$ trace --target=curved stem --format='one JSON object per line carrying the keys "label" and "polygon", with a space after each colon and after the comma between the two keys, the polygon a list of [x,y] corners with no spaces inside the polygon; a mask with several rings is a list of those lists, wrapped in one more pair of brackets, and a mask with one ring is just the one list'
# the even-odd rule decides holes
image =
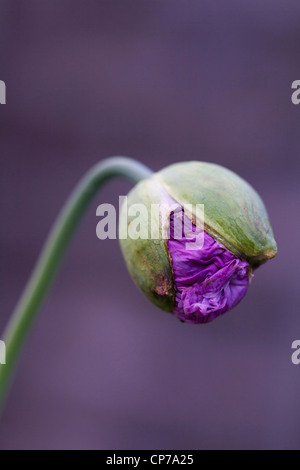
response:
{"label": "curved stem", "polygon": [[62,209],[45,243],[32,274],[10,320],[5,332],[4,341],[6,345],[6,365],[0,365],[0,407],[4,400],[9,383],[16,363],[29,330],[53,279],[72,236],[77,228],[79,222],[91,200],[104,183],[113,178],[119,176],[124,177],[134,183],[150,176],[153,172],[148,168],[135,160],[123,157],[112,157],[96,164],[79,182]]}

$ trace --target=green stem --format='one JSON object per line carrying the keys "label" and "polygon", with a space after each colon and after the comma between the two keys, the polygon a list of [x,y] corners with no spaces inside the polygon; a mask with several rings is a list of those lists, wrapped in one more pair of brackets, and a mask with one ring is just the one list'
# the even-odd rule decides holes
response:
{"label": "green stem", "polygon": [[6,345],[6,365],[0,365],[0,409],[3,404],[12,375],[26,337],[49,288],[72,236],[77,228],[79,222],[91,200],[104,183],[113,178],[119,176],[124,177],[134,183],[150,176],[153,172],[148,168],[135,160],[123,157],[112,157],[97,164],[80,180],[61,211],[46,241],[32,274],[9,322],[4,335],[4,341]]}

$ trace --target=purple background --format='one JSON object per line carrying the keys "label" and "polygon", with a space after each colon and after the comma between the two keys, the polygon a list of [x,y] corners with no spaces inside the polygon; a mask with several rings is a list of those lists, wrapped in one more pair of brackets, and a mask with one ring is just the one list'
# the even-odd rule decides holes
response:
{"label": "purple background", "polygon": [[245,300],[231,312],[207,326],[183,324],[150,304],[138,291],[126,271],[117,240],[98,241],[95,234],[97,205],[103,202],[114,203],[131,188],[127,182],[113,181],[97,196],[78,231],[53,288],[25,348],[0,426],[0,447],[4,449],[27,448],[181,449],[300,448],[300,367],[291,363],[291,342],[300,338],[299,297],[299,199],[300,107],[291,103],[291,83],[299,78],[300,1],[162,1],[41,1],[2,0],[0,4],[0,78],[7,84],[7,104],[0,107],[1,201],[1,332],[6,323],[33,266],[53,219],[78,179],[96,161],[118,153],[136,158],[157,170],[173,162],[194,159],[210,161],[229,167],[252,183],[266,203],[279,248],[279,257],[258,269]]}

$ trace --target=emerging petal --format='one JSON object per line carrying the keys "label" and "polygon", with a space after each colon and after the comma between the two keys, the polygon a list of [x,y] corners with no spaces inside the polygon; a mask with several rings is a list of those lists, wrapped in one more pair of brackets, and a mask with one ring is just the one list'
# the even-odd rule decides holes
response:
{"label": "emerging petal", "polygon": [[[193,225],[191,233],[179,236],[174,234],[174,217],[181,217],[183,226],[186,220],[185,214],[171,213],[170,222],[170,238],[167,243],[172,262],[176,290],[175,307],[174,312],[181,320],[192,323],[207,323],[237,305],[245,295],[248,288],[250,275],[248,262],[242,260],[235,256],[208,234],[204,231],[204,240],[203,247],[198,250],[186,250],[186,243],[194,241],[200,230]],[[193,239],[189,238],[194,235]]]}

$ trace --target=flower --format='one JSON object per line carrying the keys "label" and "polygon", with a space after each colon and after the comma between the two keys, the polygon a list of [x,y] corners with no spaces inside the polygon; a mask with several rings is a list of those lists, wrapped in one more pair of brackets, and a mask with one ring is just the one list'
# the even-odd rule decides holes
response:
{"label": "flower", "polygon": [[[142,181],[129,192],[127,205],[122,207],[119,226],[120,243],[127,266],[135,282],[145,295],[155,304],[162,309],[171,312],[181,320],[192,323],[207,323],[236,306],[246,294],[253,271],[261,264],[274,257],[278,251],[264,204],[257,193],[247,182],[231,171],[218,165],[204,162],[185,162],[172,165]],[[147,210],[139,218],[139,224],[145,228],[148,236],[133,239],[127,236],[130,225],[134,223],[134,217],[130,208],[142,203]],[[187,241],[193,242],[202,234],[203,245],[196,249],[187,249]],[[204,204],[204,221],[196,210],[197,204]],[[152,227],[160,227],[160,237],[152,238]],[[153,205],[158,205],[161,211],[153,214],[152,209]],[[151,227],[147,218],[151,214]],[[180,228],[178,233],[178,219]]]}
{"label": "flower", "polygon": [[[191,323],[206,323],[231,309],[240,302],[247,292],[251,272],[248,261],[239,259],[207,233],[205,231],[203,247],[198,250],[186,250],[187,237],[176,238],[172,236],[174,228],[174,213],[171,213],[171,236],[168,242],[168,249],[171,257],[174,276],[174,282],[176,291],[174,312],[179,319]],[[195,241],[199,229],[193,225],[194,238],[189,237],[189,242]],[[184,216],[183,214],[182,221],[184,226]]]}

